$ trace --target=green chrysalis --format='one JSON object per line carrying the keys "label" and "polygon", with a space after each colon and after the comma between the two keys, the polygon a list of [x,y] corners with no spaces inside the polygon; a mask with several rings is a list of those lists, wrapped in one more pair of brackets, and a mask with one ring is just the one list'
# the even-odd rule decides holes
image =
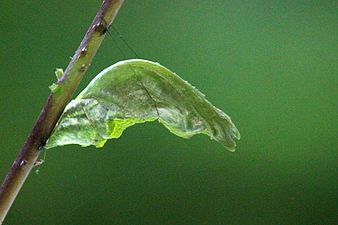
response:
{"label": "green chrysalis", "polygon": [[187,138],[199,133],[208,135],[231,151],[235,150],[235,139],[241,138],[238,130],[227,115],[207,101],[202,93],[171,71],[157,63],[138,59],[133,59],[119,62],[107,68],[97,75],[83,91],[66,106],[65,110],[47,143],[46,148],[50,148],[70,144],[78,144],[82,146],[94,145],[101,148],[108,139],[120,137],[124,130],[134,124],[157,120],[173,133],[180,137]]}

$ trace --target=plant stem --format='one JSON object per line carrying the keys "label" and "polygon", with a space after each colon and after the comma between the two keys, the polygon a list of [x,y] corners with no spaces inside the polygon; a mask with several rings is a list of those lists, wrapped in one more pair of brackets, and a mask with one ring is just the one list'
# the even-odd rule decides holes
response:
{"label": "plant stem", "polygon": [[122,5],[125,0],[104,0],[92,23],[86,33],[79,47],[72,58],[62,77],[56,82],[57,88],[49,95],[48,99],[39,116],[32,130],[8,173],[0,189],[0,225],[2,223],[11,206],[39,156],[41,150],[45,144],[62,113],[65,107],[70,100],[72,96],[91,63],[97,51],[105,36],[106,29],[110,26]]}

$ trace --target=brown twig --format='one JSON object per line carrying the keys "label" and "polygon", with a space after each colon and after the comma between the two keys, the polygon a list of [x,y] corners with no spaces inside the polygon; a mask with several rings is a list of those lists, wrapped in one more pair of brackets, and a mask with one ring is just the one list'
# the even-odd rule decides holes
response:
{"label": "brown twig", "polygon": [[66,105],[70,100],[73,94],[91,63],[99,47],[105,36],[106,29],[110,26],[124,1],[125,0],[104,0],[100,8],[73,57],[65,71],[64,75],[56,82],[56,89],[49,95],[48,99],[33,128],[6,177],[0,189],[0,225],[2,223],[11,206],[39,156],[41,150],[45,144],[62,113]]}

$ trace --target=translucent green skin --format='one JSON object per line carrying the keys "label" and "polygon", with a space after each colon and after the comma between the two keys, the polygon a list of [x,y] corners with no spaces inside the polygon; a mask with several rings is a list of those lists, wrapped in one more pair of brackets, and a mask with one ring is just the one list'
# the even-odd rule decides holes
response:
{"label": "translucent green skin", "polygon": [[187,138],[200,133],[205,134],[217,141],[230,151],[234,151],[236,145],[234,139],[239,139],[240,135],[230,117],[207,101],[202,93],[171,71],[157,63],[138,59],[119,62],[107,68],[94,78],[86,88],[81,92],[77,98],[69,103],[47,143],[46,148],[50,148],[70,144],[78,144],[82,146],[94,145],[101,148],[108,139],[120,137],[123,131],[134,124],[157,120],[173,133],[180,137]]}

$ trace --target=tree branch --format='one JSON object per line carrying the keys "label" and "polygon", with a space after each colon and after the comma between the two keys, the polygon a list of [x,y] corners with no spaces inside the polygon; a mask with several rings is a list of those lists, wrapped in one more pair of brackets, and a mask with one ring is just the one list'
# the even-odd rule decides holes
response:
{"label": "tree branch", "polygon": [[11,206],[39,156],[41,150],[45,144],[62,113],[65,107],[70,100],[72,96],[91,63],[97,51],[105,36],[106,29],[110,26],[124,1],[125,0],[104,0],[92,23],[86,33],[80,45],[66,69],[64,74],[56,83],[55,88],[49,96],[47,101],[40,114],[33,128],[6,177],[0,189],[0,225],[2,223]]}

